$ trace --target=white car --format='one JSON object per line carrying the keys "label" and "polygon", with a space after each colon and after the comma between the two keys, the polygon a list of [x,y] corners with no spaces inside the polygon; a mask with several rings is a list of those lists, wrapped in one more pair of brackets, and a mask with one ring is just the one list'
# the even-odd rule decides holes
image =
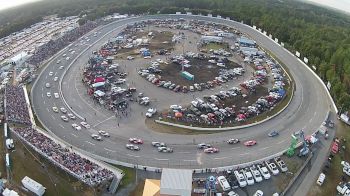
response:
{"label": "white car", "polygon": [[158,147],[158,152],[162,152],[171,153],[173,152],[173,149],[168,147]]}
{"label": "white car", "polygon": [[90,127],[90,125],[84,121],[83,120],[80,124],[87,129],[91,128]]}
{"label": "white car", "polygon": [[99,141],[102,141],[102,137],[96,134],[93,134],[91,135],[92,139]]}
{"label": "white car", "polygon": [[126,148],[130,150],[137,151],[141,150],[140,149],[140,147],[136,145],[132,144],[126,144]]}
{"label": "white car", "polygon": [[60,62],[60,60],[58,60],[57,63],[58,65]]}
{"label": "white car", "polygon": [[178,105],[171,105],[169,108],[173,110],[181,110],[182,108],[182,106]]}
{"label": "white car", "polygon": [[247,186],[247,182],[243,174],[239,172],[236,170],[234,172],[236,178],[238,182],[240,187],[242,188]]}
{"label": "white car", "polygon": [[152,146],[157,147],[166,147],[167,145],[165,143],[161,142],[152,142],[152,144],[151,142]]}
{"label": "white car", "polygon": [[59,98],[59,94],[58,93],[54,93],[54,96],[57,100]]}
{"label": "white car", "polygon": [[249,168],[254,178],[254,179],[257,183],[262,181],[263,179],[261,174],[255,166],[254,165]]}
{"label": "white car", "polygon": [[53,76],[54,73],[53,72],[49,72],[49,76]]}
{"label": "white car", "polygon": [[50,88],[50,83],[47,83],[45,84],[46,88]]}
{"label": "white car", "polygon": [[134,58],[135,57],[129,56],[127,56],[127,60],[133,60]]}
{"label": "white car", "polygon": [[273,175],[278,175],[279,173],[279,171],[275,163],[267,161],[265,161],[265,163],[267,167],[271,172]]}
{"label": "white car", "polygon": [[106,132],[102,130],[100,130],[98,131],[99,135],[101,135],[105,137],[110,137],[109,133]]}
{"label": "white car", "polygon": [[67,113],[67,110],[63,107],[61,107],[60,110],[62,113]]}
{"label": "white car", "polygon": [[71,57],[66,57],[66,60],[69,60],[70,58]]}
{"label": "white car", "polygon": [[202,149],[211,148],[211,145],[209,144],[203,143],[201,143],[197,145],[198,150],[199,149]]}
{"label": "white car", "polygon": [[78,125],[74,123],[73,125],[72,123],[72,126],[75,130],[80,131],[81,129],[82,128]]}
{"label": "white car", "polygon": [[343,167],[343,173],[344,173],[349,176],[350,176],[350,167]]}
{"label": "white car", "polygon": [[252,173],[247,169],[246,169],[241,172],[245,175],[244,176],[246,179],[248,185],[253,185],[254,183],[254,179]]}
{"label": "white car", "polygon": [[59,68],[61,71],[64,67],[65,66],[60,66]]}
{"label": "white car", "polygon": [[263,196],[263,191],[259,190],[257,190],[254,194],[253,196]]}
{"label": "white car", "polygon": [[264,178],[266,180],[271,178],[271,174],[270,173],[266,167],[262,165],[257,165],[257,167],[261,174]]}
{"label": "white car", "polygon": [[278,166],[282,172],[287,172],[288,170],[288,169],[285,163],[280,157],[278,157],[274,158],[275,161]]}
{"label": "white car", "polygon": [[47,97],[51,98],[49,97],[51,97],[51,93],[49,92],[47,92]]}
{"label": "white car", "polygon": [[145,113],[146,117],[150,118],[158,111],[154,108],[149,108],[146,113],[146,115]]}
{"label": "white car", "polygon": [[326,177],[327,176],[323,173],[321,173],[318,178],[316,183],[320,186],[322,186],[322,184],[323,184]]}
{"label": "white car", "polygon": [[63,57],[67,56],[65,55],[67,54],[63,54]]}
{"label": "white car", "polygon": [[68,118],[67,117],[63,115],[62,117],[61,115],[61,119],[66,122],[68,122]]}
{"label": "white car", "polygon": [[58,81],[58,77],[56,77],[58,76],[54,77],[54,79],[53,79],[55,82]]}
{"label": "white car", "polygon": [[341,165],[344,167],[349,167],[350,169],[350,164],[349,163],[345,161],[341,161]]}
{"label": "white car", "polygon": [[75,120],[76,118],[72,113],[68,113],[67,115],[70,119]]}
{"label": "white car", "polygon": [[56,107],[52,107],[53,111],[57,113],[59,112],[58,108]]}

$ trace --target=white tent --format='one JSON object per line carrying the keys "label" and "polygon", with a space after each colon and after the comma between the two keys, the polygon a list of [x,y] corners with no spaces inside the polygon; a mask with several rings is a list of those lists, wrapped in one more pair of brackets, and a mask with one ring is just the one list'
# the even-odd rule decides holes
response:
{"label": "white tent", "polygon": [[36,194],[36,195],[41,196],[45,193],[45,189],[47,189],[39,183],[30,178],[26,176],[21,180],[23,181],[21,181],[24,187]]}

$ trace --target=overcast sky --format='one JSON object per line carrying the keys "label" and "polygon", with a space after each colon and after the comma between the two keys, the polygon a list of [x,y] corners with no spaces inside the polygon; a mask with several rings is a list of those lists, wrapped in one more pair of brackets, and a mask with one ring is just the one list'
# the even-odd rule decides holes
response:
{"label": "overcast sky", "polygon": [[350,0],[306,0],[304,1],[308,1],[324,5],[328,6],[350,13]]}
{"label": "overcast sky", "polygon": [[[328,6],[345,11],[349,13],[350,13],[350,0],[306,0],[304,1],[309,1],[321,4]],[[36,1],[41,1],[39,0],[0,0],[0,10],[6,9],[12,7],[28,3]]]}
{"label": "overcast sky", "polygon": [[0,10],[3,10],[8,8],[13,7],[24,4],[32,2],[38,1],[40,0],[0,0]]}

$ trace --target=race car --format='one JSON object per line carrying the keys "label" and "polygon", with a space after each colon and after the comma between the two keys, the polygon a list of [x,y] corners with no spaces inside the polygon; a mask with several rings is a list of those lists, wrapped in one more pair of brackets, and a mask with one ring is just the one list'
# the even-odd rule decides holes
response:
{"label": "race car", "polygon": [[152,142],[152,146],[157,147],[166,147],[166,144],[162,142]]}
{"label": "race car", "polygon": [[274,130],[274,131],[271,132],[267,135],[270,137],[274,137],[279,135],[279,133],[278,132]]}
{"label": "race car", "polygon": [[139,146],[137,146],[133,144],[126,144],[126,148],[130,150],[137,151],[139,151],[140,150]]}
{"label": "race car", "polygon": [[138,144],[143,144],[143,140],[138,138],[129,138],[129,142],[131,143]]}
{"label": "race car", "polygon": [[215,153],[219,152],[219,149],[215,148],[208,148],[204,149],[204,152],[207,153]]}
{"label": "race car", "polygon": [[253,140],[251,140],[244,142],[244,145],[247,146],[253,146],[257,144],[257,141]]}
{"label": "race car", "polygon": [[105,132],[107,131],[100,130],[98,131],[99,135],[101,135],[105,137],[110,137],[109,133]]}
{"label": "race car", "polygon": [[204,149],[209,148],[212,146],[210,144],[202,143],[198,144],[197,147],[199,149]]}
{"label": "race car", "polygon": [[231,139],[227,140],[227,143],[230,144],[235,144],[240,142],[240,140],[238,139]]}
{"label": "race car", "polygon": [[171,153],[173,152],[173,149],[168,147],[158,147],[158,152],[162,152]]}

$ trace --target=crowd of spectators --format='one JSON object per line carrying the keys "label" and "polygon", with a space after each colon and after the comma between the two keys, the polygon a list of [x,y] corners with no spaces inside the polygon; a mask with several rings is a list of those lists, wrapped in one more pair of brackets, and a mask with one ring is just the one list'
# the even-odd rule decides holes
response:
{"label": "crowd of spectators", "polygon": [[71,149],[62,146],[38,131],[28,127],[26,128],[15,128],[14,131],[20,135],[23,139],[33,146],[34,149],[47,158],[55,164],[79,179],[85,183],[90,186],[94,186],[99,184],[114,177],[112,171],[105,169],[100,166],[77,154],[71,151]]}
{"label": "crowd of spectators", "polygon": [[66,34],[59,38],[55,40],[51,40],[45,44],[44,44],[38,48],[35,52],[26,62],[33,65],[37,66],[45,60],[52,56],[59,51],[69,44],[93,29],[97,26],[97,23],[93,22],[87,22],[87,23],[72,30],[66,33]]}
{"label": "crowd of spectators", "polygon": [[25,98],[23,87],[16,86],[10,85],[6,85],[5,96],[6,100],[5,105],[5,113],[7,121],[13,123],[20,123],[26,125],[31,125],[31,122],[27,104]]}

